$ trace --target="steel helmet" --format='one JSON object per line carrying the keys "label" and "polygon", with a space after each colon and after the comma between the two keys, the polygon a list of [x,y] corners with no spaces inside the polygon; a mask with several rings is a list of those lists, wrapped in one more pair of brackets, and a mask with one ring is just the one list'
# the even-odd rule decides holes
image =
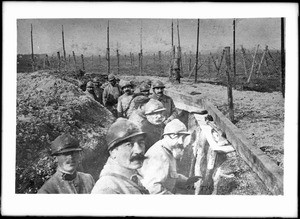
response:
{"label": "steel helmet", "polygon": [[186,126],[178,119],[174,119],[168,123],[167,124],[164,129],[164,131],[163,135],[170,134],[179,134],[190,135],[190,134],[187,130]]}
{"label": "steel helmet", "polygon": [[140,96],[136,96],[133,100],[133,103],[135,107],[139,107],[139,106],[147,103],[150,99],[149,97],[142,95],[138,95]]}
{"label": "steel helmet", "polygon": [[108,77],[108,81],[112,81],[117,79],[116,78],[115,75],[111,74],[109,74]]}
{"label": "steel helmet", "polygon": [[132,87],[132,83],[130,81],[126,81],[122,80],[120,83],[120,86],[122,90],[124,87],[128,87],[128,86]]}
{"label": "steel helmet", "polygon": [[99,77],[95,77],[93,80],[94,83],[100,83],[101,82]]}
{"label": "steel helmet", "polygon": [[118,118],[110,127],[107,132],[106,139],[108,147],[108,151],[109,150],[116,146],[120,143],[133,137],[141,135],[145,137],[146,137],[146,133],[142,131],[140,127],[139,129],[139,126],[125,118]]}
{"label": "steel helmet", "polygon": [[153,90],[155,88],[165,88],[165,86],[162,82],[158,80],[159,81],[155,81],[152,86]]}
{"label": "steel helmet", "polygon": [[146,85],[147,83],[150,87],[152,83],[153,82],[149,79],[148,79],[144,82],[146,82]]}
{"label": "steel helmet", "polygon": [[93,88],[94,86],[93,82],[91,81],[89,81],[86,86],[88,88]]}
{"label": "steel helmet", "polygon": [[144,83],[140,85],[140,92],[146,91],[150,91],[150,86],[146,83]]}
{"label": "steel helmet", "polygon": [[56,156],[62,153],[73,151],[81,151],[82,149],[79,145],[79,141],[77,140],[68,133],[64,133],[56,138],[51,144],[51,154],[52,156]]}
{"label": "steel helmet", "polygon": [[160,101],[154,99],[150,99],[145,105],[145,115],[146,115],[159,112],[165,111],[166,109]]}

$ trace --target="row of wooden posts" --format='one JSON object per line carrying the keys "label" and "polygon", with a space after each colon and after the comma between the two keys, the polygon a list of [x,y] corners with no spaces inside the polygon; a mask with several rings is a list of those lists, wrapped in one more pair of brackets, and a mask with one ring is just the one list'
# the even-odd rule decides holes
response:
{"label": "row of wooden posts", "polygon": [[[222,54],[221,61],[217,66],[216,61],[211,55],[214,64],[218,72],[219,73],[223,58],[225,53],[226,67],[226,73],[228,81],[228,92],[229,112],[230,118],[233,122],[232,84],[230,76],[231,68],[230,59],[230,47],[225,47]],[[284,98],[285,63],[284,40],[284,18],[281,18],[281,62],[282,66],[281,77],[281,83],[283,96]],[[254,66],[256,63],[255,59],[259,46],[258,45],[254,54],[251,69],[249,75],[247,72],[245,57],[245,51],[242,46],[241,50],[243,55],[243,60],[245,72],[246,76],[248,74],[247,82],[249,83],[253,72]],[[233,79],[236,75],[236,67],[235,60],[236,62],[235,51],[236,53],[235,44],[235,25],[237,20],[233,19]],[[195,84],[197,80],[199,45],[199,29],[200,19],[198,19],[197,32],[197,43],[195,67]],[[178,46],[177,48],[177,52],[179,60],[181,75],[183,69],[180,43],[179,28],[179,23],[177,19]],[[107,65],[108,75],[110,72],[110,58],[109,35],[109,22],[108,20],[107,33],[107,42],[106,59],[108,63]],[[143,60],[142,37],[142,23],[141,21],[140,46],[139,61],[140,75],[143,71]],[[260,62],[258,66],[258,72],[259,72],[266,53],[270,56],[272,61],[276,68],[276,71],[279,72],[273,59],[271,54],[268,49],[268,47],[266,47]],[[32,62],[33,70],[35,70],[34,56],[33,49],[32,24],[31,27],[31,36],[32,58]],[[176,58],[175,57],[175,48],[173,40],[173,19],[172,21],[171,29],[172,31],[172,59]],[[62,39],[64,60],[66,63],[66,54],[64,42],[64,36],[63,25],[62,27]],[[119,51],[117,48],[117,68],[119,74]],[[58,51],[57,54],[59,61],[58,67],[60,71],[61,65],[60,54]],[[85,70],[83,54],[81,54],[82,64],[82,69]],[[76,58],[73,50],[73,56],[76,68]],[[194,69],[190,72],[189,78],[194,70]],[[159,57],[161,57],[161,53],[159,53]],[[203,64],[198,67],[200,68]],[[130,53],[130,58],[132,57]],[[70,54],[69,59],[70,61]],[[210,69],[210,62],[209,67]]]}

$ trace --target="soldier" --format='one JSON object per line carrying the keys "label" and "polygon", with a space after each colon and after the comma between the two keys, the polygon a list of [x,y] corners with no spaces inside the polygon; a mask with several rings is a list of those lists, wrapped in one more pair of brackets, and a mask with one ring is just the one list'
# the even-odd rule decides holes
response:
{"label": "soldier", "polygon": [[91,98],[95,100],[96,100],[97,97],[96,96],[94,90],[94,85],[92,81],[89,81],[86,86],[86,89],[85,94]]}
{"label": "soldier", "polygon": [[122,81],[120,84],[121,90],[122,88],[123,94],[118,98],[117,109],[118,117],[122,117],[127,118],[127,112],[129,108],[131,101],[133,98],[132,85],[133,84],[128,81]]}
{"label": "soldier", "polygon": [[101,88],[101,84],[102,85],[99,77],[95,77],[93,80],[94,87],[94,91],[96,98],[96,99],[99,103],[103,104],[102,99],[103,89]]}
{"label": "soldier", "polygon": [[82,91],[86,91],[86,83],[83,81],[79,81],[78,85]]}
{"label": "soldier", "polygon": [[180,66],[179,68],[180,64],[180,60],[179,58],[175,58],[173,63],[172,70],[173,75],[175,76],[175,80],[179,83],[180,83],[180,77],[181,79],[180,70]]}
{"label": "soldier", "polygon": [[140,176],[137,171],[142,165],[145,158],[144,154],[145,150],[145,138],[146,134],[140,130],[136,124],[124,118],[118,118],[115,123],[112,124],[107,133],[106,139],[108,146],[108,150],[110,155],[105,165],[100,174],[99,180],[96,183],[92,191],[92,194],[148,194],[148,192],[142,185],[139,180]]}
{"label": "soldier", "polygon": [[117,117],[117,112],[116,107],[118,100],[118,99],[121,94],[121,92],[118,85],[116,83],[116,79],[114,75],[113,74],[109,74],[108,77],[109,84],[104,88],[103,95],[103,105],[109,110]]}
{"label": "soldier", "polygon": [[80,160],[80,151],[83,149],[79,147],[79,142],[69,134],[62,134],[53,141],[51,145],[52,156],[56,156],[58,166],[55,174],[39,189],[38,193],[51,194],[56,194],[60,193],[67,194],[77,194],[90,193],[95,183],[93,178],[90,174],[79,172],[77,170]]}
{"label": "soldier", "polygon": [[154,94],[150,95],[150,98],[158,100],[163,104],[166,109],[164,115],[166,118],[167,119],[163,122],[166,124],[177,117],[178,115],[178,113],[175,107],[174,100],[173,102],[172,98],[164,94],[164,89],[165,87],[163,83],[162,82],[158,80],[159,81],[154,82],[152,87],[153,89],[153,93]]}
{"label": "soldier", "polygon": [[145,155],[147,158],[144,162],[143,166],[140,170],[140,172],[143,177],[141,180],[142,183],[151,194],[176,194],[175,186],[189,186],[198,181],[200,177],[196,176],[188,178],[181,174],[177,173],[177,165],[176,160],[181,158],[183,154],[184,149],[187,145],[184,142],[186,137],[191,134],[187,130],[186,126],[181,122],[177,119],[174,119],[165,126],[163,135],[163,139],[157,142],[147,151]]}
{"label": "soldier", "polygon": [[163,122],[165,118],[162,113],[166,110],[161,102],[157,100],[152,99],[146,103],[144,107],[144,110],[138,110],[135,112],[133,112],[129,118],[129,120],[134,122],[140,127],[143,132],[147,133],[147,136],[145,140],[145,147],[146,145],[145,151],[147,151],[150,147],[151,146],[159,140],[160,140],[163,132],[163,128],[164,128]]}

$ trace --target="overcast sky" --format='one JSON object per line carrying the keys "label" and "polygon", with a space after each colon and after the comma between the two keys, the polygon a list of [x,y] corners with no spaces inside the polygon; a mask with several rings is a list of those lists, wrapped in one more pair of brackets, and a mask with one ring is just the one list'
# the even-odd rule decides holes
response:
{"label": "overcast sky", "polygon": [[[108,19],[17,19],[17,50],[18,54],[27,54],[31,53],[30,35],[30,25],[33,24],[33,31],[34,53],[38,54],[43,53],[52,54],[62,50],[62,24],[64,28],[65,47],[68,55],[73,51],[77,54],[94,55],[105,54],[107,43],[107,27]],[[110,44],[111,52],[113,55],[118,47],[121,54],[132,52],[137,53],[140,49],[140,44],[141,26],[142,28],[142,44],[144,53],[156,53],[160,50],[165,52],[171,49],[171,27],[172,19],[109,19],[110,39]],[[237,19],[236,26],[236,49],[242,45],[246,48],[252,49],[259,43],[263,48],[266,44],[272,49],[280,49],[280,18],[250,18],[248,19]],[[200,51],[221,49],[226,46],[233,46],[233,19],[200,19]],[[197,19],[178,19],[180,35],[180,42],[183,52],[196,51],[197,29]],[[178,46],[177,33],[177,19],[173,19],[174,27],[174,44]]]}

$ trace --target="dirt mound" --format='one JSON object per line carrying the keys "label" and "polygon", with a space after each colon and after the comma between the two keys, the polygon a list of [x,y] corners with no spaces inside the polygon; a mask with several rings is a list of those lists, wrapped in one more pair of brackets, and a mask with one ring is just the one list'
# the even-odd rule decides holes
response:
{"label": "dirt mound", "polygon": [[35,193],[51,175],[55,172],[56,166],[53,158],[49,156],[50,148],[50,142],[64,132],[69,132],[78,138],[83,149],[83,158],[80,170],[89,173],[97,180],[101,169],[106,161],[107,157],[105,137],[106,130],[115,119],[113,115],[105,108],[102,105],[86,96],[80,88],[74,84],[69,82],[73,80],[64,80],[60,77],[45,71],[26,74],[20,72],[17,76],[17,119],[16,142],[16,193]]}

